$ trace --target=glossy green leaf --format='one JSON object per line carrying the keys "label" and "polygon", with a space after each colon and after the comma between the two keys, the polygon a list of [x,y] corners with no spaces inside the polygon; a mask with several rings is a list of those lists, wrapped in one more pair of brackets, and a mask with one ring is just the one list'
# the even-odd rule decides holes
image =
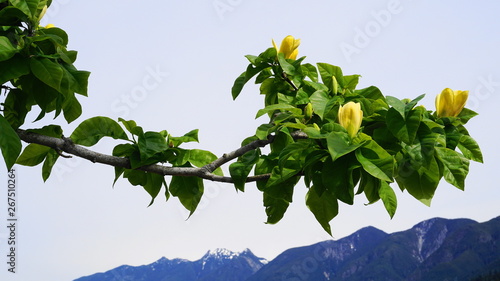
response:
{"label": "glossy green leaf", "polygon": [[479,146],[477,142],[471,137],[467,135],[462,135],[460,139],[458,144],[458,148],[459,148],[466,158],[477,162],[483,163],[483,156]]}
{"label": "glossy green leaf", "polygon": [[52,169],[56,162],[59,157],[59,156],[58,152],[54,150],[50,150],[47,154],[45,158],[45,160],[42,166],[42,177],[45,183],[50,176]]}
{"label": "glossy green leaf", "polygon": [[25,14],[35,23],[35,20],[38,20],[36,12],[38,8],[38,4],[39,0],[11,0],[10,3],[15,7],[22,11]]}
{"label": "glossy green leaf", "polygon": [[394,191],[387,182],[383,181],[381,181],[381,183],[379,191],[379,195],[387,211],[391,218],[392,219],[395,214],[397,207],[397,199],[396,195]]}
{"label": "glossy green leaf", "polygon": [[[35,166],[43,162],[52,149],[49,147],[37,144],[32,143],[27,146],[17,160],[17,164],[28,166]],[[38,129],[30,129],[26,131],[38,134],[57,138],[61,138],[63,133],[61,127],[56,125],[47,125],[42,128]],[[45,162],[47,178],[53,165],[51,162],[53,159],[54,161],[58,158],[52,155],[52,159]]]}
{"label": "glossy green leaf", "polygon": [[337,199],[331,192],[323,192],[320,196],[315,189],[315,186],[312,186],[309,190],[306,195],[306,204],[309,209],[314,215],[316,219],[328,234],[332,235],[331,230],[329,223],[334,217],[336,217],[339,211],[338,209],[339,207]]}
{"label": "glossy green leaf", "polygon": [[366,172],[362,172],[364,173],[361,173],[361,179],[359,187],[357,194],[363,192],[368,201],[368,204],[372,204],[376,202],[380,199],[379,191],[381,184],[381,180],[372,176]]}
{"label": "glossy green leaf", "polygon": [[335,76],[338,83],[341,89],[345,88],[344,81],[344,77],[342,71],[340,67],[325,63],[317,63],[318,69],[322,79],[324,85],[332,85],[332,76]]}
{"label": "glossy green leaf", "polygon": [[28,166],[34,166],[38,165],[43,162],[51,148],[49,147],[37,144],[29,144],[23,151],[19,158],[18,158],[16,163],[21,165]]}
{"label": "glossy green leaf", "polygon": [[180,202],[186,209],[190,211],[190,216],[193,214],[201,200],[204,190],[203,182],[201,178],[195,177],[172,176],[172,179],[170,183],[170,192],[172,196],[179,198]]}
{"label": "glossy green leaf", "polygon": [[393,107],[388,110],[386,118],[387,126],[391,133],[400,140],[408,144],[411,144],[415,138],[421,121],[422,121],[422,115],[423,113],[420,107],[411,110],[405,118]]}
{"label": "glossy green leaf", "polygon": [[147,181],[146,183],[143,187],[150,195],[152,198],[150,203],[149,206],[153,204],[155,199],[159,193],[161,189],[162,185],[166,185],[164,178],[165,177],[159,174],[151,173],[146,172],[146,177]]}
{"label": "glossy green leaf", "polygon": [[275,224],[280,221],[283,217],[289,205],[289,202],[285,200],[280,198],[276,198],[264,193],[264,200],[263,198],[265,210],[267,216],[267,220],[266,223],[269,224]]}
{"label": "glossy green leaf", "polygon": [[278,110],[281,111],[289,111],[293,113],[294,114],[300,115],[302,112],[302,110],[294,106],[287,104],[274,104],[266,106],[264,109],[260,109],[257,114],[255,118],[259,118],[261,116],[267,113],[273,113],[273,112]]}
{"label": "glossy green leaf", "polygon": [[437,147],[436,150],[437,154],[443,165],[444,179],[449,183],[462,190],[464,190],[465,186],[465,179],[468,173],[469,169],[469,160],[459,153],[453,150],[447,148]]}
{"label": "glossy green leaf", "polygon": [[233,85],[231,90],[233,99],[237,98],[241,92],[245,84],[254,76],[264,69],[269,67],[269,65],[263,64],[260,65],[256,67],[252,65],[248,65],[247,70],[240,75],[235,81]]}
{"label": "glossy green leaf", "polygon": [[288,75],[295,75],[296,70],[294,66],[290,63],[285,58],[283,53],[278,53],[277,58],[278,56],[278,61],[280,65],[283,70],[283,72],[287,74]]}
{"label": "glossy green leaf", "polygon": [[364,170],[373,176],[384,181],[392,182],[393,180],[394,159],[390,154],[368,136],[363,134],[363,136],[369,140],[365,142],[363,146],[356,150],[355,154],[357,159],[362,165]]}
{"label": "glossy green leaf", "polygon": [[[192,164],[197,167],[202,167],[214,161],[218,158],[216,155],[209,151],[196,149],[191,149],[193,150],[189,150],[189,152],[188,161]],[[212,172],[216,175],[223,176],[223,171],[219,168]]]}
{"label": "glossy green leaf", "polygon": [[65,119],[68,123],[70,123],[74,121],[79,117],[80,117],[82,113],[82,109],[81,105],[74,95],[75,94],[69,94],[65,99],[62,105],[63,114]]}
{"label": "glossy green leaf", "polygon": [[30,61],[30,68],[33,74],[41,81],[47,85],[58,91],[60,91],[62,79],[63,79],[63,69],[61,65],[47,58],[33,57]]}
{"label": "glossy green leaf", "polygon": [[8,7],[3,7],[0,11],[0,26],[19,26],[21,21],[25,22],[29,21],[28,17],[19,9],[15,7],[11,6],[6,6]]}
{"label": "glossy green leaf", "polygon": [[174,147],[178,147],[179,146],[183,143],[192,142],[199,142],[198,135],[198,128],[187,133],[181,137],[175,137],[169,136],[169,145]]}
{"label": "glossy green leaf", "polygon": [[301,70],[304,75],[305,76],[310,78],[313,82],[317,82],[318,80],[318,74],[317,70],[315,66],[309,63],[307,63],[302,65],[301,66]]}
{"label": "glossy green leaf", "polygon": [[328,151],[329,151],[333,161],[334,161],[340,157],[349,153],[355,150],[360,147],[364,143],[352,143],[349,136],[346,132],[333,132],[327,135],[327,139]]}
{"label": "glossy green leaf", "polygon": [[435,191],[442,176],[438,163],[434,157],[429,160],[425,165],[419,166],[413,166],[408,156],[405,156],[403,159],[398,161],[398,164],[396,180],[402,190],[407,190],[412,196],[426,205],[430,206],[431,200],[434,195]]}
{"label": "glossy green leaf", "polygon": [[31,105],[29,101],[29,94],[21,90],[17,89],[10,90],[4,103],[4,116],[7,121],[11,124],[13,128],[18,128],[24,124],[26,116],[31,109]]}
{"label": "glossy green leaf", "polygon": [[315,91],[310,97],[311,105],[312,103],[314,113],[317,114],[322,120],[325,113],[326,107],[330,99],[330,98],[327,92],[323,91]]}
{"label": "glossy green leaf", "polygon": [[5,83],[13,79],[20,77],[29,73],[30,71],[29,64],[29,60],[19,55],[15,55],[7,60],[0,62],[0,84]]}
{"label": "glossy green leaf", "polygon": [[21,152],[22,147],[20,139],[16,132],[2,115],[0,113],[0,148],[2,152],[3,157],[7,167],[7,170],[10,170],[15,163],[17,159]]}
{"label": "glossy green leaf", "polygon": [[334,194],[337,199],[347,204],[352,205],[354,201],[354,188],[357,184],[359,179],[358,172],[354,171],[360,166],[356,162],[355,157],[351,155],[346,155],[333,162],[329,159],[325,160],[321,173],[321,177],[323,185],[328,190]]}
{"label": "glossy green leaf", "polygon": [[138,145],[140,153],[140,157],[142,161],[146,160],[151,157],[157,153],[162,152],[170,148],[167,143],[166,138],[166,133],[162,134],[161,132],[146,132],[138,137]]}
{"label": "glossy green leaf", "polygon": [[5,61],[13,57],[17,51],[17,49],[11,44],[9,39],[8,38],[4,36],[0,36],[0,62],[3,61]]}
{"label": "glossy green leaf", "polygon": [[236,189],[242,191],[244,191],[244,187],[249,174],[251,171],[254,165],[252,164],[239,162],[235,162],[230,164],[229,169],[230,174],[233,181]]}
{"label": "glossy green leaf", "polygon": [[110,118],[101,116],[99,117],[93,117],[82,122],[73,132],[70,137],[75,144],[86,146],[91,146],[95,145],[98,141],[104,137],[111,137],[115,139],[129,140],[126,134],[118,123]]}

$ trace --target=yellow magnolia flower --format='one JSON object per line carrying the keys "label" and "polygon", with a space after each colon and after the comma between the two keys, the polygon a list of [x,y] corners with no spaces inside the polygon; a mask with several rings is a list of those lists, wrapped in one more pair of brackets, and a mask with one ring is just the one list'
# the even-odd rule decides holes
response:
{"label": "yellow magnolia flower", "polygon": [[447,88],[442,91],[442,94],[437,95],[435,100],[437,115],[439,117],[454,117],[458,116],[464,107],[467,100],[469,92],[467,91],[454,90]]}
{"label": "yellow magnolia flower", "polygon": [[280,48],[278,48],[274,40],[272,40],[272,42],[274,47],[278,52],[279,53],[283,53],[285,58],[287,59],[291,59],[295,60],[297,58],[298,52],[298,47],[300,44],[300,39],[295,39],[293,36],[289,35],[289,36],[285,37],[282,42]]}
{"label": "yellow magnolia flower", "polygon": [[351,138],[355,136],[359,130],[362,122],[363,114],[360,103],[348,102],[344,106],[340,106],[338,113],[339,124],[345,128],[348,132],[348,133]]}
{"label": "yellow magnolia flower", "polygon": [[56,26],[53,24],[49,24],[45,26],[46,29],[53,28]]}

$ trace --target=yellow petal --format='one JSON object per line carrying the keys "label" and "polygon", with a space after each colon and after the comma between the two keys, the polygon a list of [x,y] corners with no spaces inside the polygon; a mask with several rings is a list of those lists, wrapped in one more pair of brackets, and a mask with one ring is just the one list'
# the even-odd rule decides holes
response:
{"label": "yellow petal", "polygon": [[354,137],[358,132],[362,122],[363,113],[361,109],[361,105],[359,103],[349,102],[343,106],[340,106],[338,114],[339,124],[345,128],[348,132],[349,136]]}
{"label": "yellow petal", "polygon": [[298,54],[298,47],[300,44],[300,39],[295,39],[293,36],[289,35],[283,39],[280,47],[278,49],[278,47],[274,41],[275,40],[272,40],[274,48],[279,52],[277,53],[283,53],[285,58],[288,59],[293,59],[295,60]]}
{"label": "yellow petal", "polygon": [[466,102],[467,101],[469,92],[467,91],[463,91],[457,90],[455,91],[454,92],[454,109],[453,116],[458,116],[465,106]]}

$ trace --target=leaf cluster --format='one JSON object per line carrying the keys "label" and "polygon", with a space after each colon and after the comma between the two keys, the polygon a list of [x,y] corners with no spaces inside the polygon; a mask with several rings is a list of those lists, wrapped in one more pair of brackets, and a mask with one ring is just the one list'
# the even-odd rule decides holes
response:
{"label": "leaf cluster", "polygon": [[42,119],[46,113],[54,112],[56,118],[62,113],[65,119],[69,124],[81,115],[82,108],[75,94],[87,96],[87,85],[90,72],[78,70],[73,64],[78,56],[76,51],[67,50],[68,36],[65,31],[57,27],[47,28],[39,26],[40,20],[47,8],[51,4],[51,0],[18,0],[14,1],[0,1],[0,81],[5,99],[1,104],[3,112],[0,116],[0,124],[3,136],[0,141],[0,147],[8,168],[12,167],[21,150],[21,142],[15,130],[24,124],[27,115],[35,106],[40,110],[34,122]]}
{"label": "leaf cluster", "polygon": [[[361,89],[356,88],[360,75],[344,75],[340,67],[325,63],[310,64],[303,62],[305,57],[294,60],[286,59],[272,47],[257,56],[246,56],[250,63],[246,70],[236,80],[232,89],[233,98],[237,98],[248,81],[255,77],[255,83],[260,85],[260,94],[264,96],[264,107],[258,111],[256,118],[267,115],[269,119],[256,130],[255,135],[245,141],[274,137],[269,154],[263,155],[260,149],[246,153],[230,166],[231,175],[235,181],[236,188],[243,191],[245,180],[253,170],[255,174],[271,174],[268,180],[257,182],[257,187],[263,192],[264,202],[269,223],[276,223],[283,217],[292,199],[294,187],[302,177],[308,190],[305,201],[308,207],[325,230],[331,234],[329,222],[338,214],[339,201],[352,206],[355,195],[364,194],[370,205],[381,199],[390,216],[394,216],[397,206],[397,197],[390,183],[394,183],[428,206],[440,181],[443,177],[447,182],[463,190],[469,167],[469,160],[482,162],[482,155],[478,145],[470,136],[464,126],[477,113],[465,108],[458,117],[437,118],[435,113],[417,105],[424,95],[411,100],[385,96],[374,86]],[[339,107],[349,102],[361,103],[364,118],[359,133],[352,139],[339,123],[338,116]],[[308,138],[294,138],[298,131],[306,133]]]}

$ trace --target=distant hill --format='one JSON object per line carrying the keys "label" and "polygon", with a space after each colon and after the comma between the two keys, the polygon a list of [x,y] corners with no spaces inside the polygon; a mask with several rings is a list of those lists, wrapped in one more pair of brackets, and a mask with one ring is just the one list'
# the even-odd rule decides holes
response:
{"label": "distant hill", "polygon": [[366,227],[344,238],[335,241],[330,240],[307,246],[287,250],[268,263],[263,259],[257,257],[248,249],[241,253],[236,253],[223,249],[208,252],[200,260],[192,262],[180,259],[170,260],[163,258],[149,265],[135,267],[123,266],[108,271],[80,278],[74,281],[226,281],[314,281],[331,280],[354,281],[380,280],[431,281],[462,280],[466,281],[498,280],[500,269],[500,216],[487,222],[480,223],[467,219],[448,219],[436,218],[424,221],[405,231],[389,234],[372,227]]}

